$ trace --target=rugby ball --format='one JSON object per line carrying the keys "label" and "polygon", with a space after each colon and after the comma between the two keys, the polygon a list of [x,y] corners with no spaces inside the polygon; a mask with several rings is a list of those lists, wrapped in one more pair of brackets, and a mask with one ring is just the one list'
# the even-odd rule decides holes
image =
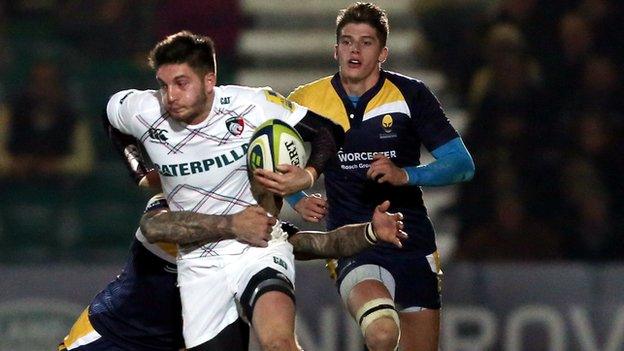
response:
{"label": "rugby ball", "polygon": [[276,172],[276,166],[280,164],[288,164],[298,166],[304,169],[307,158],[302,138],[295,129],[283,121],[276,119],[270,119],[258,126],[252,135],[247,153],[248,168],[252,171],[259,168]]}

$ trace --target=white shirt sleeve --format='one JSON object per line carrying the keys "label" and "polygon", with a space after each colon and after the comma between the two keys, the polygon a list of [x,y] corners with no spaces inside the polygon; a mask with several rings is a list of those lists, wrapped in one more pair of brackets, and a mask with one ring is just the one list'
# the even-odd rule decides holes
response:
{"label": "white shirt sleeve", "polygon": [[160,110],[160,105],[154,91],[144,91],[133,89],[116,92],[109,100],[107,106],[107,117],[112,126],[117,129],[122,133],[139,137],[144,132],[145,126],[140,123],[137,117],[140,114],[149,114]]}

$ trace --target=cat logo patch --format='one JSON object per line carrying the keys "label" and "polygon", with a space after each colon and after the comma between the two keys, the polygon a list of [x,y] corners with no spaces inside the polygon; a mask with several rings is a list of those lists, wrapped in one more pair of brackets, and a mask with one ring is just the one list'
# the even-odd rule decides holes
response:
{"label": "cat logo patch", "polygon": [[279,265],[283,267],[284,269],[288,270],[288,267],[286,263],[283,259],[279,258],[280,257],[273,256],[273,259],[274,263]]}

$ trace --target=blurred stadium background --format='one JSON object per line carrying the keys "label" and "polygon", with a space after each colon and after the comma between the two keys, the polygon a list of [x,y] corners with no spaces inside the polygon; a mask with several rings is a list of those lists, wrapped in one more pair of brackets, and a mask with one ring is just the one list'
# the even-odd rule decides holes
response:
{"label": "blurred stadium background", "polygon": [[[475,180],[462,186],[425,189],[426,201],[436,228],[445,269],[442,351],[485,350],[624,350],[624,200],[622,142],[624,117],[621,68],[624,60],[623,4],[614,0],[386,0],[377,2],[390,14],[390,58],[384,68],[419,78],[432,88],[444,105],[449,118],[461,132],[477,164]],[[218,0],[202,1],[180,0],[13,0],[0,2],[0,312],[0,350],[52,350],[90,298],[119,272],[149,193],[135,188],[100,127],[100,115],[110,94],[125,88],[156,88],[145,58],[150,47],[165,35],[185,28],[212,36],[217,43],[220,84],[267,85],[286,95],[298,85],[335,72],[332,56],[335,14],[350,1],[318,0]],[[321,261],[298,266],[299,333],[304,348],[312,350],[360,350],[358,331],[342,310]],[[306,228],[321,228],[300,222],[289,207],[282,215]]]}

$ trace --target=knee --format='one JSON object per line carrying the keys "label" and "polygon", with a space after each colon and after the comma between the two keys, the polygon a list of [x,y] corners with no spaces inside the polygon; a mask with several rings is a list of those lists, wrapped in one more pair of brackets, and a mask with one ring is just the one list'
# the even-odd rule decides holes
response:
{"label": "knee", "polygon": [[400,333],[399,327],[396,323],[394,319],[388,317],[384,317],[376,320],[367,327],[364,333],[365,342],[369,350],[373,351],[384,350],[392,351],[396,349],[398,345]]}
{"label": "knee", "polygon": [[400,336],[400,323],[398,314],[395,308],[394,301],[388,298],[378,298],[367,302],[359,309],[355,316],[360,325],[367,347],[372,351],[383,350],[387,350],[391,351],[397,348]]}
{"label": "knee", "polygon": [[263,351],[275,351],[292,350],[296,349],[295,346],[294,340],[291,340],[292,338],[285,336],[270,336],[259,340],[260,344]]}

